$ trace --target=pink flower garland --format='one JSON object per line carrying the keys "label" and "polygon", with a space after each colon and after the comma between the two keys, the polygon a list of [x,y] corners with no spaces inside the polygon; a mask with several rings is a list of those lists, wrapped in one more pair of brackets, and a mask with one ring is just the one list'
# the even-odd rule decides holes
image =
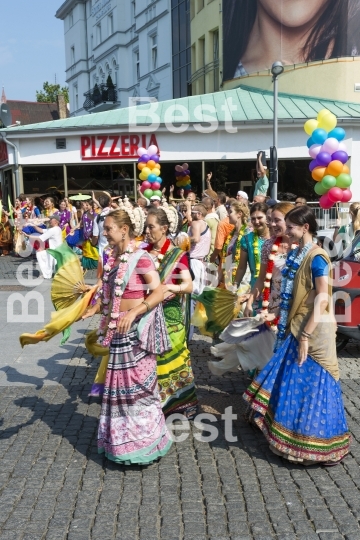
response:
{"label": "pink flower garland", "polygon": [[126,250],[121,256],[115,280],[115,285],[114,296],[111,304],[111,288],[109,282],[109,275],[114,265],[116,258],[113,250],[104,268],[103,280],[102,297],[103,310],[99,328],[97,332],[98,338],[98,343],[105,347],[109,346],[117,329],[118,322],[120,315],[120,306],[123,293],[121,286],[123,283],[123,279],[127,271],[129,258],[134,250],[135,242],[131,241]]}

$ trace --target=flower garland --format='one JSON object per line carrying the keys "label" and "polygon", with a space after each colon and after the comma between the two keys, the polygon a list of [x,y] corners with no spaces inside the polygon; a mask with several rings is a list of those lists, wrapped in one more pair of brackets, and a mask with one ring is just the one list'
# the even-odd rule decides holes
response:
{"label": "flower garland", "polygon": [[[225,278],[227,282],[228,280],[227,286],[231,286],[234,284],[238,266],[240,261],[240,256],[241,252],[240,247],[241,241],[248,228],[248,226],[245,222],[242,226],[238,234],[238,236],[231,248],[231,253],[228,253],[229,247],[232,240],[236,232],[235,228],[230,232],[224,243],[222,254],[222,262]],[[231,272],[226,271],[225,264],[226,258],[230,255],[232,256],[231,275],[230,277],[229,273]]]}
{"label": "flower garland", "polygon": [[285,340],[288,315],[290,308],[290,303],[292,299],[295,276],[302,262],[310,250],[313,246],[313,242],[310,242],[302,248],[292,249],[287,258],[285,267],[282,271],[283,278],[282,283],[280,296],[281,300],[280,307],[280,314],[279,318],[277,339],[274,350],[277,351],[284,341]]}
{"label": "flower garland", "polygon": [[[164,257],[164,256],[168,250],[169,246],[170,248],[171,243],[169,239],[166,239],[166,240],[160,251],[158,255],[156,255],[155,267],[158,269],[160,267],[160,263]],[[145,251],[149,252],[153,251],[153,244],[148,244],[147,246],[143,248]]]}
{"label": "flower garland", "polygon": [[253,234],[253,242],[252,244],[254,256],[255,266],[255,272],[254,277],[256,278],[259,276],[261,263],[260,254],[260,244],[259,237],[256,231],[254,229]]}
{"label": "flower garland", "polygon": [[[265,315],[268,314],[268,310],[269,304],[271,281],[275,262],[275,258],[279,248],[282,238],[277,236],[272,246],[270,254],[268,258],[264,285],[262,307],[264,308],[261,313]],[[266,323],[275,330],[279,321],[279,317],[277,317],[272,321]]]}
{"label": "flower garland", "polygon": [[113,250],[109,257],[107,262],[104,267],[102,294],[102,298],[103,310],[98,331],[97,330],[98,339],[98,343],[105,347],[109,346],[116,331],[120,314],[120,307],[123,291],[121,288],[128,266],[129,257],[133,253],[135,245],[134,241],[131,241],[123,254],[121,254],[118,268],[115,279],[115,286],[114,295],[111,304],[111,288],[109,282],[109,275],[115,263],[116,257]]}

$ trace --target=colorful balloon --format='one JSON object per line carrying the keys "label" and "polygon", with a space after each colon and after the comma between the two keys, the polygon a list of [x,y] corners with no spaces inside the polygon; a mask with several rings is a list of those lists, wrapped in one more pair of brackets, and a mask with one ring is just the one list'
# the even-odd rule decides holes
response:
{"label": "colorful balloon", "polygon": [[335,177],[330,175],[325,175],[327,176],[324,176],[321,182],[321,186],[322,185],[324,189],[328,190],[336,186],[336,179]]}
{"label": "colorful balloon", "polygon": [[152,188],[154,191],[159,190],[161,186],[159,185],[161,184],[156,181],[155,180],[152,184]]}
{"label": "colorful balloon", "polygon": [[349,157],[346,151],[339,150],[333,154],[332,155],[332,159],[335,160],[341,161],[344,164],[348,161]]}
{"label": "colorful balloon", "polygon": [[152,145],[147,149],[147,153],[152,156],[153,155],[157,154],[158,152],[158,147],[156,145]]}
{"label": "colorful balloon", "polygon": [[327,109],[323,109],[321,110],[320,110],[317,116],[317,120],[320,122],[324,117],[325,116],[331,112]]}
{"label": "colorful balloon", "polygon": [[352,193],[351,190],[346,188],[342,190],[343,193],[342,198],[342,202],[348,202],[350,201],[352,197]]}
{"label": "colorful balloon", "polygon": [[315,144],[324,144],[328,136],[327,132],[323,129],[315,129],[315,131],[313,131],[312,136],[313,139]]}
{"label": "colorful balloon", "polygon": [[160,158],[159,157],[159,156],[155,154],[156,155],[152,155],[151,157],[151,161],[152,160],[156,163],[158,163]]}
{"label": "colorful balloon", "polygon": [[144,167],[142,171],[142,173],[144,176],[145,174],[147,178],[151,173],[151,169],[147,167]]}
{"label": "colorful balloon", "polygon": [[147,167],[151,169],[153,169],[154,168],[156,163],[151,158],[147,163]]}
{"label": "colorful balloon", "polygon": [[146,163],[140,162],[139,162],[137,166],[137,168],[141,171],[145,166],[146,168]]}
{"label": "colorful balloon", "polygon": [[326,168],[324,167],[316,167],[312,172],[312,178],[316,181],[321,181],[323,178],[325,174]]}
{"label": "colorful balloon", "polygon": [[332,160],[332,156],[329,153],[325,152],[321,151],[323,152],[319,152],[316,158],[316,160],[318,164],[318,166],[322,166],[326,167]]}
{"label": "colorful balloon", "polygon": [[[343,169],[343,163],[337,160],[332,160],[334,161],[331,161],[326,170],[326,174],[328,174],[336,177],[340,175],[342,173]],[[343,186],[346,187],[348,186]]]}
{"label": "colorful balloon", "polygon": [[338,187],[334,187],[330,189],[327,194],[329,200],[335,202],[341,202],[343,199],[343,192],[341,188]]}
{"label": "colorful balloon", "polygon": [[309,155],[314,159],[316,159],[317,155],[322,151],[322,145],[320,144],[313,144],[309,149]]}
{"label": "colorful balloon", "polygon": [[339,151],[342,151],[347,152],[347,148],[345,143],[344,142],[340,142],[338,148]]}
{"label": "colorful balloon", "polygon": [[314,119],[311,119],[306,122],[305,121],[304,128],[305,132],[310,136],[312,136],[313,132],[318,128],[318,121]]}
{"label": "colorful balloon", "polygon": [[147,163],[149,160],[149,156],[147,154],[143,154],[140,158],[141,162]]}
{"label": "colorful balloon", "polygon": [[341,173],[341,174],[337,176],[336,182],[336,186],[340,188],[349,188],[352,183],[352,179],[350,175],[345,173]]}
{"label": "colorful balloon", "polygon": [[334,152],[338,151],[339,147],[339,143],[337,139],[333,138],[328,138],[324,143],[322,147],[322,151],[325,152],[327,152],[332,155]]}
{"label": "colorful balloon", "polygon": [[138,157],[139,155],[140,157],[144,155],[147,152],[145,148],[141,147],[137,150]]}
{"label": "colorful balloon", "polygon": [[151,173],[148,177],[147,179],[149,183],[152,183],[156,181],[157,180],[157,176],[155,174]]}
{"label": "colorful balloon", "polygon": [[315,144],[311,136],[307,141],[307,147],[309,148]]}
{"label": "colorful balloon", "polygon": [[141,180],[145,180],[143,181],[147,180],[147,175],[143,174],[143,173],[142,171],[139,175],[139,179]]}
{"label": "colorful balloon", "polygon": [[154,168],[152,171],[152,175],[153,173],[157,178],[160,174],[160,170],[158,168]]}
{"label": "colorful balloon", "polygon": [[157,177],[157,180],[156,180],[160,185],[162,182],[162,178],[161,177]]}
{"label": "colorful balloon", "polygon": [[318,165],[316,159],[314,159],[310,162],[309,167],[310,172],[312,172]]}
{"label": "colorful balloon", "polygon": [[329,209],[332,207],[334,203],[328,198],[328,194],[325,194],[321,196],[319,202],[320,207],[324,209]]}
{"label": "colorful balloon", "polygon": [[315,193],[321,196],[322,195],[326,194],[328,191],[328,189],[323,186],[322,183],[323,182],[316,182],[314,188]]}
{"label": "colorful balloon", "polygon": [[350,168],[346,165],[344,165],[343,170],[342,172],[348,174],[350,174]]}
{"label": "colorful balloon", "polygon": [[145,180],[145,181],[142,182],[142,188],[143,186],[145,190],[147,189],[151,189],[151,183]]}
{"label": "colorful balloon", "polygon": [[331,138],[336,138],[339,142],[343,140],[345,138],[346,134],[345,130],[344,129],[340,127],[337,127],[330,132],[329,132],[328,136]]}
{"label": "colorful balloon", "polygon": [[155,196],[159,196],[161,199],[162,195],[162,192],[159,190],[155,190],[154,192],[153,190],[153,195]]}
{"label": "colorful balloon", "polygon": [[154,168],[158,168],[160,170],[161,169],[161,165],[158,163],[156,163]]}
{"label": "colorful balloon", "polygon": [[149,199],[150,199],[153,194],[153,190],[151,189],[146,189],[143,194],[144,194],[145,197]]}
{"label": "colorful balloon", "polygon": [[324,115],[320,122],[319,123],[319,128],[323,129],[327,132],[330,132],[337,127],[337,118],[333,113],[329,112],[328,114]]}

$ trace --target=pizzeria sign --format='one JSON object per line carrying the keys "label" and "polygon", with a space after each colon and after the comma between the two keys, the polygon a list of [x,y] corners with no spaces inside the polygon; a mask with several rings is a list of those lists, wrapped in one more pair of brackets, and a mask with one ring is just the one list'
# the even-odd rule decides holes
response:
{"label": "pizzeria sign", "polygon": [[137,152],[140,147],[147,148],[151,145],[158,146],[157,140],[155,134],[131,134],[112,135],[103,135],[81,136],[81,157],[82,161],[111,160],[116,160],[129,159],[133,158],[138,159],[138,154]]}

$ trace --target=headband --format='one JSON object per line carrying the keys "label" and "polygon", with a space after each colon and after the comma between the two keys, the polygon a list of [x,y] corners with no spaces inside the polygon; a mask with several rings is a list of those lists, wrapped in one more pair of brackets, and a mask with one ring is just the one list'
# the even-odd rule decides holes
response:
{"label": "headband", "polygon": [[163,196],[161,208],[163,209],[167,217],[169,224],[169,233],[172,234],[176,233],[177,231],[179,220],[179,216],[177,210],[171,205],[169,206],[165,198]]}
{"label": "headband", "polygon": [[118,204],[120,209],[126,212],[128,215],[132,224],[133,229],[136,236],[142,235],[144,229],[145,223],[145,215],[140,207],[133,208],[127,196],[125,196],[123,200],[119,199]]}

